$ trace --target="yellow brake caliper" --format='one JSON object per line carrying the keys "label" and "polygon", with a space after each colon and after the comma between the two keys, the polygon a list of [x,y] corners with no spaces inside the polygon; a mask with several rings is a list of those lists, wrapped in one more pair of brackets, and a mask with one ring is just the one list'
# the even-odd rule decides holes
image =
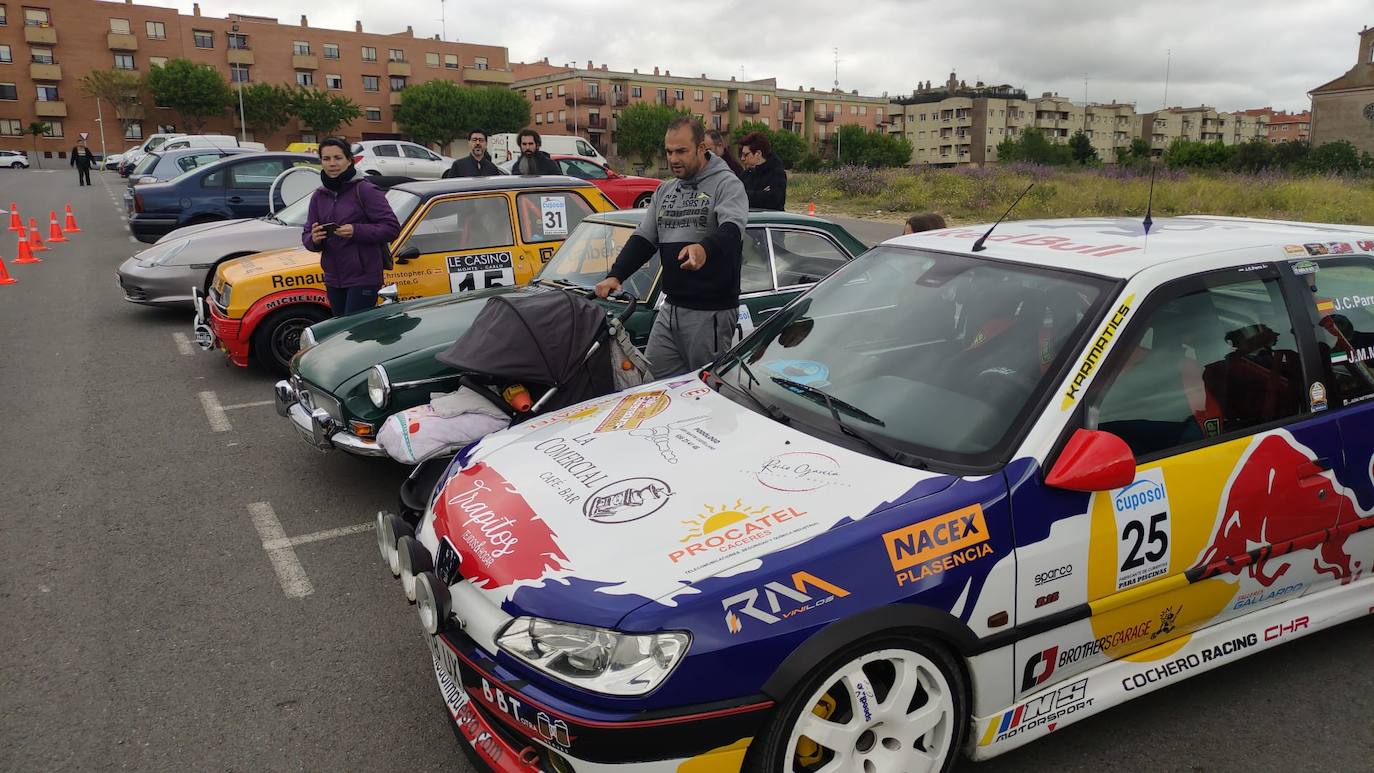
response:
{"label": "yellow brake caliper", "polygon": [[[810,738],[803,736],[798,739],[796,750],[797,762],[805,766],[818,764],[821,760],[821,747]],[[812,710],[812,713],[823,719],[828,719],[835,712],[837,705],[835,699],[828,694],[824,694]]]}

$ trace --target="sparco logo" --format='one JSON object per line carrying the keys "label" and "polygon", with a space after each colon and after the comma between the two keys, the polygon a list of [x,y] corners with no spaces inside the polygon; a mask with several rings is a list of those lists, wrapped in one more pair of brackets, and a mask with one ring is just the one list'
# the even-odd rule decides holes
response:
{"label": "sparco logo", "polygon": [[1054,581],[1072,576],[1073,572],[1073,565],[1069,564],[1034,575],[1034,585],[1041,586]]}
{"label": "sparco logo", "polygon": [[1163,486],[1153,480],[1138,480],[1122,490],[1115,499],[1114,503],[1117,511],[1132,511],[1152,503],[1165,501],[1167,497]]}

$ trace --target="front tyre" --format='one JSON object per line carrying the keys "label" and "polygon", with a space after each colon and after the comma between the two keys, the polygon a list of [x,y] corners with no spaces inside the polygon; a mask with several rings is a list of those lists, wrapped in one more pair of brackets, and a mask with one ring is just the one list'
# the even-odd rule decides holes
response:
{"label": "front tyre", "polygon": [[648,207],[652,199],[652,193],[643,193],[634,200],[633,204],[633,208],[643,208]]}
{"label": "front tyre", "polygon": [[801,773],[942,773],[952,770],[968,725],[965,675],[955,661],[943,649],[917,639],[893,636],[858,644],[828,659],[803,680],[779,709],[750,755],[747,768],[757,771]]}
{"label": "front tyre", "polygon": [[311,304],[295,304],[275,312],[260,322],[252,334],[250,354],[261,367],[275,375],[284,376],[289,374],[290,362],[300,347],[301,337],[306,328],[329,317],[328,312],[321,307]]}

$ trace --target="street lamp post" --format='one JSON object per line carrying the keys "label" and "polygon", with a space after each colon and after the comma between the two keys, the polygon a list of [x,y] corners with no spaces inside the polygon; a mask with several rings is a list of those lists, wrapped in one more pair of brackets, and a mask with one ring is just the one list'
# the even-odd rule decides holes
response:
{"label": "street lamp post", "polygon": [[[242,91],[242,80],[238,78],[234,78],[237,88],[240,118],[240,142],[246,142],[246,124]],[[234,21],[231,26],[232,31],[237,34],[240,28],[238,21]],[[233,72],[231,68],[231,78]]]}
{"label": "street lamp post", "polygon": [[[573,133],[575,137],[578,132],[578,117],[577,113],[578,109],[576,85],[570,85],[570,87],[573,103]],[[567,65],[576,71],[576,62],[571,60]]]}
{"label": "street lamp post", "polygon": [[103,122],[103,116],[100,103],[100,98],[96,96],[97,108],[97,117],[96,121],[99,127],[102,152],[102,159],[99,170],[103,171],[106,167],[107,160],[108,156],[107,152]]}

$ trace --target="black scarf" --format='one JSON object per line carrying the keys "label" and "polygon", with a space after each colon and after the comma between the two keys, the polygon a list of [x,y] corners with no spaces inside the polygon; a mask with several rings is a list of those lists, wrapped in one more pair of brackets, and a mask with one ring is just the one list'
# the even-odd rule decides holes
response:
{"label": "black scarf", "polygon": [[325,188],[337,194],[347,182],[354,178],[356,174],[356,168],[352,163],[347,168],[336,177],[331,177],[323,170],[319,171],[322,183]]}

